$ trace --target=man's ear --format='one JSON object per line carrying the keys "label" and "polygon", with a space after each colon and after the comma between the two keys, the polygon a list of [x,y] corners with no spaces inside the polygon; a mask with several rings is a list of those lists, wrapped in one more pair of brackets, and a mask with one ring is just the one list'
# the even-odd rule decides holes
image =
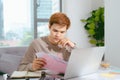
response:
{"label": "man's ear", "polygon": [[50,30],[51,27],[50,24],[48,25]]}

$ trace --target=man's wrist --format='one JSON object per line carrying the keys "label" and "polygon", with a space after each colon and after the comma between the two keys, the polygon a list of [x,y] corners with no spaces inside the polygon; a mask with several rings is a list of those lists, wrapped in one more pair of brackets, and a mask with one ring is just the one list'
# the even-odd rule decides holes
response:
{"label": "man's wrist", "polygon": [[31,71],[35,71],[32,66],[32,64],[31,62],[28,66],[28,70]]}

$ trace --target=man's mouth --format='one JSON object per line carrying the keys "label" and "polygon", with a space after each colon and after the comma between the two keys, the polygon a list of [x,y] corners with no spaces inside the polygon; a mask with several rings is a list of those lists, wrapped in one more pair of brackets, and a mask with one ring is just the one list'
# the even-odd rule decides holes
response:
{"label": "man's mouth", "polygon": [[53,38],[58,41],[61,39],[57,38]]}

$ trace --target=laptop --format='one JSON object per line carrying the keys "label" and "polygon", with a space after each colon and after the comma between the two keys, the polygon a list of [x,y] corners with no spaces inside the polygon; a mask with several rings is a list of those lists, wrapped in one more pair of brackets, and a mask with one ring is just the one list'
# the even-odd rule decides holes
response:
{"label": "laptop", "polygon": [[105,47],[92,47],[90,48],[80,48],[74,49],[71,53],[71,55],[68,62],[67,68],[65,72],[64,79],[68,79],[82,76],[92,74],[90,73],[94,73],[97,72],[101,62],[103,55],[105,51]]}

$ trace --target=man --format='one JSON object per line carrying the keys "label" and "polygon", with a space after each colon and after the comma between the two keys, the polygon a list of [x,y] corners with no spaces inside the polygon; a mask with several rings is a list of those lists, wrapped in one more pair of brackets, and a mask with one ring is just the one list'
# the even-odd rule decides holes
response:
{"label": "man", "polygon": [[[42,37],[34,40],[33,41],[28,48],[24,57],[21,62],[19,67],[18,70],[25,70],[34,71],[43,69],[43,68],[46,64],[46,60],[43,58],[36,58],[36,55],[35,54],[39,52],[43,52],[45,53],[57,55],[57,56],[66,61],[68,61],[70,54],[71,49],[70,51],[67,49],[65,48],[68,47],[72,49],[73,48],[75,47],[75,44],[65,37],[65,35],[70,26],[70,22],[69,18],[63,13],[59,12],[58,13],[54,13],[50,18],[49,23],[49,28],[50,34],[47,36]],[[60,45],[61,47],[58,46]]]}

